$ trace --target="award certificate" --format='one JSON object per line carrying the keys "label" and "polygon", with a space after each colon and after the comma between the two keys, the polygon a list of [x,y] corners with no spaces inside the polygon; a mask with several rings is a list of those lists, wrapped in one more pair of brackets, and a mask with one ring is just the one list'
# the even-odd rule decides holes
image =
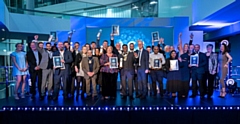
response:
{"label": "award certificate", "polygon": [[110,57],[109,60],[110,64],[110,68],[118,68],[118,58],[116,57]]}
{"label": "award certificate", "polygon": [[171,71],[175,71],[179,70],[178,60],[170,60],[170,68],[173,70]]}
{"label": "award certificate", "polygon": [[160,68],[160,64],[161,64],[159,59],[154,59],[153,63],[153,67],[156,68]]}
{"label": "award certificate", "polygon": [[53,56],[53,63],[54,67],[58,68],[62,68],[63,67],[63,63],[61,61],[61,57],[59,56]]}
{"label": "award certificate", "polygon": [[119,31],[119,26],[117,25],[113,25],[112,28],[112,34],[115,35],[119,35],[120,34]]}
{"label": "award certificate", "polygon": [[157,32],[152,32],[152,40],[155,41],[159,41],[159,33]]}
{"label": "award certificate", "polygon": [[199,57],[197,53],[196,55],[191,55],[190,58],[190,64],[191,66],[195,66],[198,65],[199,61]]}

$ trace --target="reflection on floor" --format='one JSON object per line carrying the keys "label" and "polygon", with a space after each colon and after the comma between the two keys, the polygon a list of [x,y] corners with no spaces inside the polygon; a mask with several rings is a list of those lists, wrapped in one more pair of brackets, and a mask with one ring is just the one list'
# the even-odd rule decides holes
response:
{"label": "reflection on floor", "polygon": [[[230,94],[229,94],[224,98],[220,98],[218,97],[219,93],[218,91],[215,91],[213,96],[212,99],[200,99],[200,97],[199,96],[195,98],[171,98],[167,96],[164,96],[164,98],[161,98],[159,94],[155,97],[149,96],[145,99],[143,100],[136,98],[134,100],[130,100],[128,97],[126,100],[121,99],[120,93],[118,90],[117,94],[117,98],[114,100],[101,100],[101,96],[99,96],[99,99],[87,99],[81,100],[81,98],[80,97],[78,101],[74,98],[75,99],[70,99],[64,100],[62,96],[59,96],[59,97],[58,101],[49,100],[45,97],[46,98],[42,101],[41,102],[37,96],[35,100],[31,100],[30,96],[25,98],[26,99],[15,100],[13,96],[7,99],[1,99],[0,102],[0,107],[7,106],[183,106],[181,107],[188,106],[239,106],[240,104],[240,95],[236,94],[234,97]],[[191,95],[191,90],[190,93]]]}

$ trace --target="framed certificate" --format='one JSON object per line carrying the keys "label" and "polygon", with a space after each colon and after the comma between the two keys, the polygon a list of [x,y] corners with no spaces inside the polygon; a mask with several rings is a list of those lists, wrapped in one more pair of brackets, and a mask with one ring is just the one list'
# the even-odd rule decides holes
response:
{"label": "framed certificate", "polygon": [[179,70],[178,60],[170,60],[170,68],[173,70],[171,71],[175,71]]}
{"label": "framed certificate", "polygon": [[110,68],[118,68],[118,58],[116,57],[110,57],[109,60],[110,64]]}
{"label": "framed certificate", "polygon": [[57,35],[56,37],[56,32],[50,32],[51,40],[51,41],[55,42]]}
{"label": "framed certificate", "polygon": [[191,55],[190,58],[190,64],[191,66],[195,66],[198,65],[199,61],[199,57],[197,53],[196,55]]}
{"label": "framed certificate", "polygon": [[160,64],[161,64],[159,59],[154,59],[153,64],[153,68],[160,68]]}
{"label": "framed certificate", "polygon": [[61,56],[53,56],[53,63],[54,67],[59,68],[63,68],[63,63],[61,61]]}
{"label": "framed certificate", "polygon": [[152,40],[155,41],[159,41],[159,33],[157,32],[152,32]]}
{"label": "framed certificate", "polygon": [[112,28],[112,34],[115,35],[119,35],[120,34],[119,31],[119,26],[117,25],[113,25]]}

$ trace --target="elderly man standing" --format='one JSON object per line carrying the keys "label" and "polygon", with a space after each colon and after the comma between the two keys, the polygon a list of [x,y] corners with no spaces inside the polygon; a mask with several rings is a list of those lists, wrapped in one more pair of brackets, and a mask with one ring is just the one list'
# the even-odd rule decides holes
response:
{"label": "elderly man standing", "polygon": [[138,42],[138,44],[139,50],[137,51],[138,65],[137,71],[138,79],[139,93],[136,97],[136,98],[145,99],[146,99],[147,91],[147,74],[149,71],[149,55],[148,51],[143,48],[143,43],[140,39]]}
{"label": "elderly man standing", "polygon": [[90,88],[90,82],[92,82],[92,90],[93,88],[92,98],[97,98],[96,82],[97,74],[99,70],[99,61],[97,57],[93,57],[92,54],[92,50],[88,50],[87,53],[87,57],[84,57],[82,61],[82,68],[84,73],[84,77],[86,81],[86,91],[88,98],[91,97]]}

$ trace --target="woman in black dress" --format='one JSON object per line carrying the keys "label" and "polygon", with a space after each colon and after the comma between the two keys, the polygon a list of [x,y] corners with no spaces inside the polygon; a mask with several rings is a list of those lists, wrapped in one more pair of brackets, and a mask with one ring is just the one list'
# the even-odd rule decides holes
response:
{"label": "woman in black dress", "polygon": [[[172,50],[170,54],[170,58],[168,58],[166,62],[166,66],[168,71],[167,76],[167,91],[172,93],[172,97],[175,98],[176,96],[176,92],[179,92],[179,86],[181,82],[181,71],[179,69],[179,65],[180,63],[177,58],[177,54],[175,50],[174,50],[173,51]],[[176,65],[178,66],[176,70],[175,69],[171,67],[171,62],[175,61],[173,60],[177,61],[178,64]]]}

